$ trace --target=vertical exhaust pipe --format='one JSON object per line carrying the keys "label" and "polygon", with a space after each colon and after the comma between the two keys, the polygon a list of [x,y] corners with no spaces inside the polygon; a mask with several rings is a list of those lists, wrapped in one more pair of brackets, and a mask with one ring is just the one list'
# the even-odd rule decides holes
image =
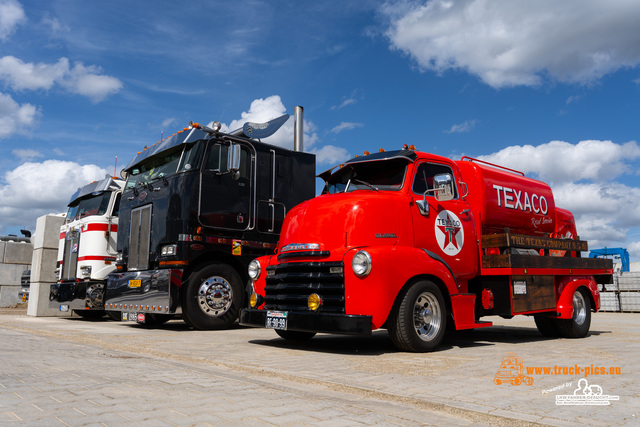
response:
{"label": "vertical exhaust pipe", "polygon": [[303,151],[303,106],[295,106],[294,113],[294,151]]}

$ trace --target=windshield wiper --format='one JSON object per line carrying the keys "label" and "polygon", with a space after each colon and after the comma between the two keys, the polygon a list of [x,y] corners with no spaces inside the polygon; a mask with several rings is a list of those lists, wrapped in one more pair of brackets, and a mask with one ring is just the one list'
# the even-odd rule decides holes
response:
{"label": "windshield wiper", "polygon": [[[350,179],[349,183],[352,182],[361,184],[366,186],[372,189],[372,190],[379,191],[379,189],[371,184],[367,182],[356,178],[351,178],[353,179]],[[348,187],[350,185],[347,185],[347,189]],[[346,193],[346,188],[345,191]]]}

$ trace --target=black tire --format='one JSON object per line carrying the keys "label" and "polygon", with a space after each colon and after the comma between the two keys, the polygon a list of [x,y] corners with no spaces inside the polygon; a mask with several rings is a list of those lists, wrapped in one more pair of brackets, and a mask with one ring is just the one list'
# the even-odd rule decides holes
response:
{"label": "black tire", "polygon": [[571,319],[556,319],[556,326],[561,337],[570,338],[581,338],[587,335],[590,329],[591,313],[591,303],[587,294],[581,289],[577,289],[574,294],[573,299],[573,313]]}
{"label": "black tire", "polygon": [[122,320],[121,315],[122,317],[121,312],[117,311],[106,311],[107,317],[111,320],[118,321]]}
{"label": "black tire", "polygon": [[76,314],[84,319],[89,320],[97,320],[102,319],[105,315],[105,311],[103,310],[73,310],[75,314]]}
{"label": "black tire", "polygon": [[444,338],[447,320],[447,311],[441,291],[435,284],[429,281],[422,281],[411,286],[391,313],[388,326],[390,337],[394,345],[402,350],[416,352],[428,352],[434,350]]}
{"label": "black tire", "polygon": [[311,332],[294,331],[282,330],[276,330],[275,331],[278,335],[286,340],[291,341],[307,341],[314,337],[317,333]]}
{"label": "black tire", "polygon": [[537,328],[542,335],[546,337],[558,337],[559,333],[556,324],[556,319],[539,315],[538,316],[534,316],[534,320]]}
{"label": "black tire", "polygon": [[230,265],[218,263],[202,266],[191,274],[186,285],[183,301],[183,317],[186,323],[197,329],[204,330],[215,330],[226,329],[233,325],[238,317],[240,308],[244,306],[245,295],[240,276]]}

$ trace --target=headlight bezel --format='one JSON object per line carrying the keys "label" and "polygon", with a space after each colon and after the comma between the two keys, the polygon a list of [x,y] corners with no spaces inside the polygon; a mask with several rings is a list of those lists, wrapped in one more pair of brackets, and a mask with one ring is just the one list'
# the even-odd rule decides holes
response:
{"label": "headlight bezel", "polygon": [[161,248],[160,252],[161,256],[175,256],[177,253],[177,244],[171,244],[167,245],[163,245]]}
{"label": "headlight bezel", "polygon": [[249,264],[247,268],[248,274],[251,280],[255,281],[256,280],[260,277],[261,273],[261,267],[260,262],[255,259],[249,263]]}
{"label": "headlight bezel", "polygon": [[367,251],[363,250],[359,250],[354,256],[352,260],[352,270],[355,275],[359,277],[365,277],[369,275],[372,269],[372,260],[371,256]]}

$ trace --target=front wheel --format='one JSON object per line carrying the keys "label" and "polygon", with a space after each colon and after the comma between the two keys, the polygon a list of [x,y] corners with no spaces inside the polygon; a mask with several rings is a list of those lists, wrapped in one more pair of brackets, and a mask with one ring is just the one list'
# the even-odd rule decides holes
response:
{"label": "front wheel", "polygon": [[440,289],[433,283],[429,281],[421,281],[409,288],[391,314],[388,328],[391,339],[395,346],[403,350],[415,352],[426,352],[434,350],[443,340],[446,327],[446,308]]}
{"label": "front wheel", "polygon": [[231,266],[219,263],[214,263],[202,267],[192,273],[188,279],[184,296],[183,315],[185,322],[196,329],[205,330],[216,330],[229,328],[238,319],[239,309],[243,306],[244,292],[240,276]]}
{"label": "front wheel", "polygon": [[590,300],[583,290],[577,289],[574,294],[573,299],[573,313],[571,319],[556,319],[556,325],[559,335],[566,338],[581,338],[587,335],[590,327],[591,315],[591,307]]}

